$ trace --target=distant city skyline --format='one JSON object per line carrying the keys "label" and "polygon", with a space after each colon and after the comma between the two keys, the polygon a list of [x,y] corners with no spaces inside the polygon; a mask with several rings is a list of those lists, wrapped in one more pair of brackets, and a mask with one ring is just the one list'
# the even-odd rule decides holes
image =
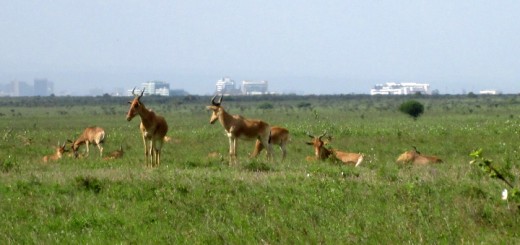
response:
{"label": "distant city skyline", "polygon": [[407,82],[428,83],[442,94],[457,94],[487,90],[499,90],[505,93],[520,93],[520,1],[429,1],[425,0],[411,1],[340,0],[308,1],[285,0],[279,1],[180,1],[176,0],[138,1],[104,1],[29,0],[3,2],[0,14],[0,84],[6,84],[16,80],[31,84],[34,79],[45,78],[54,82],[55,92],[68,91],[73,95],[84,95],[93,90],[101,90],[108,93],[116,88],[129,88],[150,80],[168,81],[173,89],[183,89],[192,94],[212,94],[216,81],[226,75],[236,80],[269,81],[269,89],[276,92],[306,94],[367,94],[375,84],[390,82]]}
{"label": "distant city skyline", "polygon": [[[469,90],[463,89],[458,93],[448,93],[442,92],[439,88],[431,87],[430,83],[402,82],[389,82],[372,84],[368,91],[344,93],[307,93],[300,91],[293,90],[283,91],[278,91],[271,89],[268,85],[268,81],[248,81],[244,80],[237,82],[228,77],[224,77],[215,81],[212,90],[206,93],[193,93],[183,88],[173,88],[169,82],[156,80],[145,81],[135,85],[124,87],[112,87],[107,89],[103,89],[98,87],[89,89],[79,92],[75,92],[64,90],[59,88],[55,88],[54,82],[44,78],[38,78],[33,80],[34,84],[18,80],[14,80],[9,83],[5,84],[0,83],[0,96],[47,96],[51,95],[60,96],[97,96],[107,94],[115,96],[129,96],[129,91],[135,88],[137,92],[144,88],[151,89],[149,83],[158,83],[162,85],[154,85],[164,87],[171,91],[177,91],[173,94],[211,95],[215,93],[222,93],[219,89],[219,83],[226,79],[229,79],[235,82],[231,90],[236,90],[231,94],[239,94],[248,93],[243,91],[243,83],[264,83],[261,89],[262,93],[291,94],[305,95],[308,94],[370,94],[407,94],[406,89],[399,86],[414,86],[418,87],[421,93],[430,94],[466,94],[470,93],[481,94],[519,94],[511,91],[503,91],[499,89],[487,89]],[[396,86],[392,84],[396,84],[399,88],[393,92],[377,92],[377,90],[392,90],[397,89],[384,86]],[[164,91],[160,92],[158,90],[157,95],[164,95],[168,96],[169,92]],[[413,94],[417,88],[410,88]],[[316,82],[322,85],[327,85],[322,83]],[[397,91],[401,89],[405,89],[402,91]],[[230,93],[228,91],[223,93]]]}

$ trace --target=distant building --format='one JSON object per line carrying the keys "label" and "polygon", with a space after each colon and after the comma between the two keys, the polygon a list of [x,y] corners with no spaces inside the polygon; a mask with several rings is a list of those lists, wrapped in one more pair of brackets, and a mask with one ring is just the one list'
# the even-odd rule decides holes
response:
{"label": "distant building", "polygon": [[237,94],[239,91],[236,87],[235,81],[228,77],[224,77],[224,78],[218,80],[216,84],[216,93],[219,94],[224,94],[228,95]]}
{"label": "distant building", "polygon": [[244,80],[238,89],[235,81],[228,77],[223,78],[218,80],[216,84],[216,94],[233,95],[253,95],[268,94],[268,81],[248,81]]}
{"label": "distant building", "polygon": [[394,83],[390,83],[380,84],[375,85],[370,91],[370,95],[403,95],[420,93],[421,94],[431,94],[430,85],[425,83]]}
{"label": "distant building", "polygon": [[256,95],[267,94],[268,92],[268,82],[266,81],[244,81],[246,80],[242,81],[241,91],[243,95]]}
{"label": "distant building", "polygon": [[501,94],[501,91],[495,90],[483,90],[479,91],[479,94],[484,95],[496,95]]}
{"label": "distant building", "polygon": [[25,82],[15,80],[11,82],[11,96],[32,96],[33,94],[33,87],[29,85]]}
{"label": "distant building", "polygon": [[[170,87],[169,83],[161,81],[150,81],[142,83],[142,88],[135,88],[134,94],[135,93],[136,94],[141,93],[142,89],[144,89],[144,91],[143,95],[154,95],[165,96],[169,96],[170,92]],[[128,90],[128,95],[131,96],[132,94],[133,88],[132,90]]]}
{"label": "distant building", "polygon": [[34,79],[34,95],[37,96],[48,96],[54,93],[54,84],[46,79]]}

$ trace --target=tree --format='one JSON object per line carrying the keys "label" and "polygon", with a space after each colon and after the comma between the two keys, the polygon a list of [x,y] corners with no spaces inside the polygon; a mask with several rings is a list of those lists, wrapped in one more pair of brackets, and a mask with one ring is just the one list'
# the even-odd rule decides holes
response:
{"label": "tree", "polygon": [[413,100],[408,100],[400,105],[399,109],[400,111],[409,115],[415,120],[424,112],[424,107],[420,102]]}

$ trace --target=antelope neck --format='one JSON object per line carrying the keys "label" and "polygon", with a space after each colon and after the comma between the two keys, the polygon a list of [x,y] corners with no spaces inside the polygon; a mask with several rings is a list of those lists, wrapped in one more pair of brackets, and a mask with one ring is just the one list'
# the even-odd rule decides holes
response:
{"label": "antelope neck", "polygon": [[229,132],[234,120],[233,116],[232,116],[224,110],[222,108],[222,111],[220,113],[219,118],[218,118],[220,122],[223,126],[227,132]]}
{"label": "antelope neck", "polygon": [[151,119],[152,112],[147,109],[142,103],[137,111],[145,128],[147,128],[147,126],[151,124],[152,120]]}

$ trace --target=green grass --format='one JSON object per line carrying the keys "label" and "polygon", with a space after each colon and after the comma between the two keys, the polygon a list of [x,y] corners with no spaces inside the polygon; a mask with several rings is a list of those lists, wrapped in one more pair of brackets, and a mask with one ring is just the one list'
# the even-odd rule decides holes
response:
{"label": "green grass", "polygon": [[[301,97],[252,99],[228,98],[222,105],[231,113],[253,118],[261,118],[272,124],[286,127],[292,132],[286,161],[267,162],[264,155],[252,160],[247,158],[255,142],[239,141],[239,164],[229,167],[227,161],[228,141],[220,124],[209,125],[210,113],[203,108],[211,99],[206,97],[190,99],[175,98],[163,102],[144,97],[143,103],[166,117],[170,127],[168,135],[175,139],[163,148],[162,166],[151,170],[144,166],[143,146],[138,130],[139,118],[128,123],[125,119],[127,105],[118,101],[99,102],[108,98],[95,98],[93,103],[74,104],[70,98],[54,98],[44,106],[13,98],[0,99],[0,166],[0,244],[16,243],[95,243],[99,244],[126,243],[241,243],[289,244],[294,243],[391,244],[414,243],[471,243],[514,244],[520,242],[520,213],[515,203],[499,200],[504,184],[488,177],[469,163],[469,152],[482,147],[486,156],[518,177],[520,162],[520,105],[516,96],[466,98],[459,96],[413,98],[425,104],[425,113],[415,121],[398,110],[398,106],[408,97],[313,96]],[[56,143],[77,137],[84,128],[93,125],[103,126],[107,133],[105,152],[116,150],[122,144],[125,150],[125,158],[109,161],[100,160],[96,147],[91,149],[90,156],[84,159],[65,158],[57,162],[46,164],[41,163],[42,155],[51,154]],[[331,145],[337,149],[365,153],[365,161],[358,169],[329,161],[314,163],[306,162],[305,157],[313,154],[312,148],[304,144],[308,139],[307,132],[319,134],[324,131],[333,136]],[[413,144],[424,154],[436,155],[445,160],[443,164],[425,167],[399,166],[393,162],[399,154],[410,149]],[[208,157],[211,152],[220,152],[221,157]],[[281,159],[281,153],[275,148],[276,160]],[[274,109],[266,109],[266,103],[272,104]]]}

